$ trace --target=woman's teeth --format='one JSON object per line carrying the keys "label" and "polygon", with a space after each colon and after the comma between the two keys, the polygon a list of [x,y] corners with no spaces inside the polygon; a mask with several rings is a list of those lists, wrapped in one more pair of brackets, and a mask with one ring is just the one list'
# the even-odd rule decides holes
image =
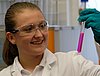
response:
{"label": "woman's teeth", "polygon": [[35,41],[29,42],[32,44],[37,45],[42,44],[43,40],[41,41]]}

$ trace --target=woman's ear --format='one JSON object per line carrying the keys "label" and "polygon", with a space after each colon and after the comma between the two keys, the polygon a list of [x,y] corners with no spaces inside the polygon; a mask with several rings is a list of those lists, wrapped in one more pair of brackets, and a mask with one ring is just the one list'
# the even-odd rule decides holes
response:
{"label": "woman's ear", "polygon": [[10,32],[6,32],[6,36],[9,41],[13,44],[17,44],[15,43],[15,39],[14,35]]}

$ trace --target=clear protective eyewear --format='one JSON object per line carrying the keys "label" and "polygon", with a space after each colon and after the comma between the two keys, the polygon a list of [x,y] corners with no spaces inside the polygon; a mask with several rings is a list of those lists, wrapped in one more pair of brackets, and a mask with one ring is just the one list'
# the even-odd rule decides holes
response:
{"label": "clear protective eyewear", "polygon": [[48,21],[43,21],[37,25],[31,24],[26,25],[18,27],[11,32],[13,33],[15,33],[19,32],[20,36],[27,36],[34,35],[37,30],[41,31],[43,34],[43,32],[47,32],[48,30]]}

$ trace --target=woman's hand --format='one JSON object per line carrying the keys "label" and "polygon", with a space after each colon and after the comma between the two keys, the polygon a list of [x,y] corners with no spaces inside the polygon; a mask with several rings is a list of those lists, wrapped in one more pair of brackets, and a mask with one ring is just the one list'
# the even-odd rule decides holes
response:
{"label": "woman's hand", "polygon": [[94,34],[94,38],[96,42],[100,44],[100,12],[95,9],[85,9],[86,10],[82,10],[80,13],[80,15],[78,19],[79,22],[84,22],[85,20],[85,28],[90,28],[91,27]]}

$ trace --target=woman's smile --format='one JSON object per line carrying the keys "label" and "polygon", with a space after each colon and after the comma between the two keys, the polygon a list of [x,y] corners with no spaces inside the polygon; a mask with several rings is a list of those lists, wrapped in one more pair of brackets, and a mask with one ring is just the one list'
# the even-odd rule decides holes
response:
{"label": "woman's smile", "polygon": [[31,44],[36,45],[40,45],[45,41],[43,40],[34,40],[30,42]]}

